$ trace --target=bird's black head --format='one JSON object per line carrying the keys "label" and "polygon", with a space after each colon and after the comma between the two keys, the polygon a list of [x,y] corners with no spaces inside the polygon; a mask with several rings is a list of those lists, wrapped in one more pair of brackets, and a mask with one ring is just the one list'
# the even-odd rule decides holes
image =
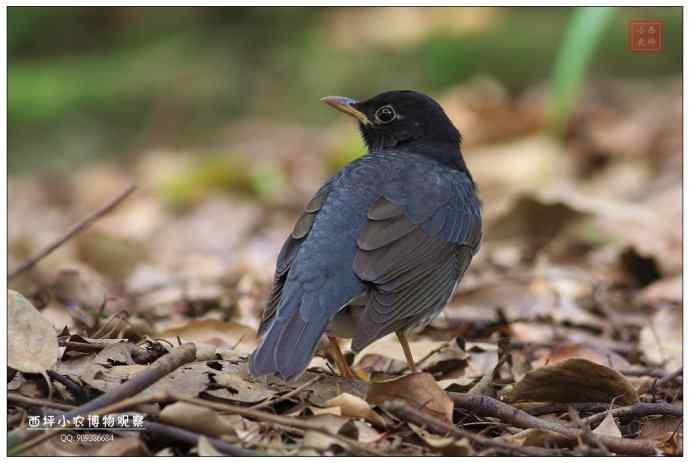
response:
{"label": "bird's black head", "polygon": [[367,100],[359,101],[344,97],[324,97],[322,101],[356,118],[364,140],[370,151],[394,148],[403,148],[408,145],[432,148],[444,158],[452,154],[440,152],[451,150],[459,160],[452,160],[453,165],[461,161],[459,150],[461,136],[440,105],[432,98],[416,91],[404,90],[385,92]]}

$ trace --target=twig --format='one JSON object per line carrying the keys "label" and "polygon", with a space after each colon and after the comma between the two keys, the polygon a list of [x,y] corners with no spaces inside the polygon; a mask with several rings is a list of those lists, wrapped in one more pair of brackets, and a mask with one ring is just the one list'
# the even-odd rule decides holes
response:
{"label": "twig", "polygon": [[[524,428],[534,428],[554,432],[576,442],[581,433],[578,429],[555,422],[535,417],[510,405],[489,397],[449,392],[449,396],[457,406],[470,410],[479,415],[498,418],[517,427]],[[659,454],[654,441],[643,439],[630,439],[607,436],[601,436],[600,439],[609,451],[620,454],[640,456],[651,456]]]}
{"label": "twig", "polygon": [[52,380],[57,382],[63,385],[67,390],[76,400],[78,402],[82,402],[88,400],[88,397],[83,388],[79,385],[70,379],[52,370],[48,370],[47,373]]}
{"label": "twig", "polygon": [[682,367],[672,372],[660,379],[655,383],[655,387],[660,387],[665,385],[680,376],[682,377],[683,369]]}
{"label": "twig", "polygon": [[224,440],[189,431],[184,429],[161,423],[144,420],[144,427],[146,431],[156,437],[160,438],[160,440],[178,442],[190,446],[194,446],[198,444],[198,440],[202,436],[206,437],[213,446],[221,453],[231,456],[259,456],[260,454],[254,451],[230,444]]}
{"label": "twig", "polygon": [[[157,360],[145,370],[119,386],[89,402],[65,414],[57,413],[57,416],[62,416],[67,420],[79,415],[94,414],[105,414],[143,403],[154,401],[161,401],[170,397],[166,395],[153,397],[138,398],[134,396],[182,365],[194,360],[196,356],[196,346],[192,343],[185,343]],[[21,443],[10,450],[12,454],[20,454],[49,438],[62,429],[56,429],[47,431],[33,438],[27,440],[29,433],[25,430],[19,430],[12,433],[13,440]]]}
{"label": "twig", "polygon": [[621,407],[609,410],[589,416],[584,421],[589,425],[597,423],[605,418],[609,413],[615,417],[642,417],[652,415],[664,415],[682,417],[683,413],[682,407],[677,406],[664,402],[659,402],[655,403],[640,403],[629,406]]}
{"label": "twig", "polygon": [[421,426],[426,426],[435,433],[442,435],[450,435],[459,438],[465,438],[478,444],[490,447],[497,448],[507,451],[511,454],[515,454],[529,456],[552,456],[563,455],[563,452],[535,447],[513,445],[502,441],[488,438],[481,435],[458,429],[434,417],[422,412],[412,407],[403,401],[399,400],[392,400],[384,403],[383,408],[403,419],[414,423]]}
{"label": "twig", "polygon": [[591,412],[603,410],[607,410],[611,404],[603,402],[583,402],[581,403],[553,403],[526,405],[517,404],[517,408],[533,416],[537,416],[555,413],[567,412],[569,407],[571,407],[579,411]]}
{"label": "twig", "polygon": [[66,242],[90,226],[99,219],[113,210],[129,196],[135,191],[137,185],[130,185],[129,187],[104,206],[73,226],[67,233],[57,240],[47,246],[35,255],[21,264],[9,274],[7,280],[10,281],[22,273],[34,267],[37,263],[50,254]]}
{"label": "twig", "polygon": [[340,434],[333,432],[313,423],[295,418],[276,415],[249,408],[226,404],[219,403],[202,399],[197,399],[179,396],[172,394],[173,400],[190,403],[199,406],[255,419],[261,421],[274,423],[279,425],[288,426],[304,430],[317,432],[335,439],[341,442],[351,449],[363,454],[369,454],[379,456],[386,455],[355,440],[346,437]]}
{"label": "twig", "polygon": [[255,409],[259,409],[267,407],[276,403],[287,399],[293,397],[308,387],[314,384],[323,378],[321,376],[317,376],[284,395],[270,399],[264,402],[257,404],[249,408]]}
{"label": "twig", "polygon": [[83,415],[98,409],[103,408],[134,396],[184,364],[193,361],[196,356],[196,346],[192,343],[185,343],[152,363],[147,369],[115,388],[111,390],[65,415],[66,419],[78,415]]}
{"label": "twig", "polygon": [[657,368],[645,368],[633,367],[629,369],[620,370],[620,373],[625,376],[631,376],[635,377],[646,376],[661,378],[665,377],[668,374],[664,370]]}
{"label": "twig", "polygon": [[601,441],[598,436],[595,435],[592,430],[579,416],[577,412],[574,408],[570,407],[568,411],[571,421],[577,425],[582,431],[581,437],[584,443],[594,446],[601,452],[603,456],[612,456],[612,455]]}
{"label": "twig", "polygon": [[27,397],[18,393],[8,392],[7,396],[8,402],[13,403],[17,403],[25,405],[37,406],[42,407],[49,407],[61,410],[71,410],[76,407],[72,405],[59,403],[44,399],[37,398]]}
{"label": "twig", "polygon": [[[33,433],[25,429],[13,431],[7,440],[19,441],[19,444],[9,449],[8,454],[14,456],[19,455],[47,440],[59,433],[71,430],[77,424],[69,422],[63,427],[55,428],[47,430],[31,438],[27,437]],[[125,409],[138,406],[143,404],[164,401],[168,399],[167,394],[144,397],[132,397],[126,400],[92,411],[91,415],[103,415],[110,414]],[[62,415],[60,410],[53,408],[43,408],[44,415],[63,416],[69,416],[66,414]]]}

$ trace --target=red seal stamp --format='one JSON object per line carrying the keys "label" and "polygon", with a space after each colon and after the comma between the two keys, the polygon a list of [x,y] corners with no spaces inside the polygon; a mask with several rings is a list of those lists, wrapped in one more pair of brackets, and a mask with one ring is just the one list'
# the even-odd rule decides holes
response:
{"label": "red seal stamp", "polygon": [[663,21],[636,21],[629,21],[629,47],[632,52],[659,52],[663,50]]}

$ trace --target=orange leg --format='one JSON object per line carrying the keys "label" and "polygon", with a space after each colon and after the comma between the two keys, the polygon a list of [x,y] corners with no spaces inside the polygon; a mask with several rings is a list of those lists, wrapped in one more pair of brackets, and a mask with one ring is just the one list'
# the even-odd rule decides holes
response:
{"label": "orange leg", "polygon": [[417,371],[415,364],[410,347],[406,338],[402,331],[398,330],[396,333],[405,355],[409,367],[412,373],[416,373]]}
{"label": "orange leg", "polygon": [[337,367],[339,371],[344,377],[352,379],[356,379],[357,378],[350,368],[345,357],[340,349],[339,345],[336,338],[331,336],[328,336],[333,352],[334,357]]}

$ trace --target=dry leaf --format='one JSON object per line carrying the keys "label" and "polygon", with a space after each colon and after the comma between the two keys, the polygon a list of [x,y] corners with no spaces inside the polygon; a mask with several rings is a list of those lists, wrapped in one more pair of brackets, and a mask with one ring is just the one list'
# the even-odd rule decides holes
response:
{"label": "dry leaf", "polygon": [[536,429],[529,429],[520,433],[521,441],[521,445],[525,446],[548,447],[560,447],[568,443],[569,439],[559,434],[553,432]]}
{"label": "dry leaf", "polygon": [[257,339],[255,330],[243,325],[233,322],[227,322],[206,319],[204,320],[192,320],[184,326],[170,328],[161,333],[159,337],[175,342],[177,337],[181,338],[182,342],[199,342],[221,346],[232,347],[239,352],[244,353],[250,353],[257,347]]}
{"label": "dry leaf", "polygon": [[[402,370],[407,364],[402,347],[393,334],[369,345],[355,356],[352,364],[371,371],[380,371],[392,373]],[[410,346],[413,357],[416,361],[420,361],[430,353],[442,347],[448,343],[442,342],[426,340],[418,340],[410,342]],[[365,368],[365,362],[368,368]]]}
{"label": "dry leaf", "polygon": [[646,304],[652,306],[656,306],[665,303],[676,303],[678,304],[682,302],[682,274],[675,276],[659,280],[646,287],[643,291],[636,296],[636,302],[640,304]]}
{"label": "dry leaf", "polygon": [[[344,426],[348,424],[349,420],[346,418],[329,414],[325,414],[306,418],[306,420],[311,424],[315,424],[333,433],[340,433]],[[327,449],[334,444],[341,444],[338,440],[322,433],[310,430],[306,430],[304,434],[303,446],[307,447],[311,447],[319,449]]]}
{"label": "dry leaf", "polygon": [[328,414],[338,416],[342,416],[342,411],[340,406],[335,406],[329,407],[324,408],[318,407],[307,407],[315,416],[324,415]]}
{"label": "dry leaf", "polygon": [[507,395],[506,399],[510,402],[556,402],[560,403],[577,402],[609,402],[615,398],[616,403],[629,405],[639,401],[636,391],[625,377],[616,371],[585,359],[569,359],[561,363],[540,368],[527,373],[523,379],[519,381]]}
{"label": "dry leaf", "polygon": [[212,457],[225,456],[215,448],[211,443],[207,437],[202,435],[198,438],[197,449],[198,455],[201,457]]}
{"label": "dry leaf", "polygon": [[44,318],[33,306],[29,301],[20,294],[12,290],[8,290],[8,313],[7,317],[8,325],[7,330],[8,366],[22,372],[29,373],[40,373],[52,368],[58,360],[58,349],[57,334],[51,323]]}
{"label": "dry leaf", "polygon": [[682,316],[682,307],[660,309],[652,318],[651,323],[643,327],[640,336],[640,349],[651,362],[664,363],[667,370],[676,370],[682,366],[683,343],[682,332],[683,323]]}
{"label": "dry leaf", "polygon": [[650,439],[659,443],[659,446],[665,455],[674,456],[682,455],[682,417],[663,416],[658,418],[652,418],[648,417],[642,424],[640,435],[640,439]]}
{"label": "dry leaf", "polygon": [[453,402],[429,373],[415,373],[395,379],[381,382],[372,382],[369,386],[366,401],[378,405],[382,405],[387,401],[398,399],[406,402],[416,409],[420,410],[446,422],[452,423]]}
{"label": "dry leaf", "polygon": [[536,361],[531,365],[535,368],[547,365],[554,365],[569,359],[578,358],[585,359],[617,370],[625,370],[631,367],[630,363],[623,357],[615,352],[602,346],[597,346],[584,343],[564,343],[553,347],[550,353],[543,358]]}
{"label": "dry leaf", "polygon": [[385,422],[381,416],[372,410],[367,402],[356,396],[347,393],[343,393],[328,401],[327,404],[330,407],[340,407],[342,415],[357,418],[362,418],[371,423],[381,427],[385,426]]}
{"label": "dry leaf", "polygon": [[433,449],[438,451],[444,456],[469,456],[473,454],[471,445],[466,438],[460,439],[453,437],[442,437],[433,434],[412,423],[407,423],[410,428],[427,444]]}
{"label": "dry leaf", "polygon": [[234,434],[234,429],[237,424],[235,420],[231,420],[215,411],[198,405],[181,402],[177,402],[164,408],[160,414],[160,421],[166,423],[199,433],[214,436],[220,436],[228,434]]}
{"label": "dry leaf", "polygon": [[[207,391],[207,394],[220,398],[246,403],[257,403],[271,396],[274,392],[263,383],[252,379],[242,377],[236,373],[217,374],[214,378],[215,380],[215,386]],[[221,385],[223,388],[216,388]]]}
{"label": "dry leaf", "polygon": [[608,413],[604,419],[593,431],[596,434],[604,436],[609,436],[613,437],[622,438],[623,437],[611,413]]}

